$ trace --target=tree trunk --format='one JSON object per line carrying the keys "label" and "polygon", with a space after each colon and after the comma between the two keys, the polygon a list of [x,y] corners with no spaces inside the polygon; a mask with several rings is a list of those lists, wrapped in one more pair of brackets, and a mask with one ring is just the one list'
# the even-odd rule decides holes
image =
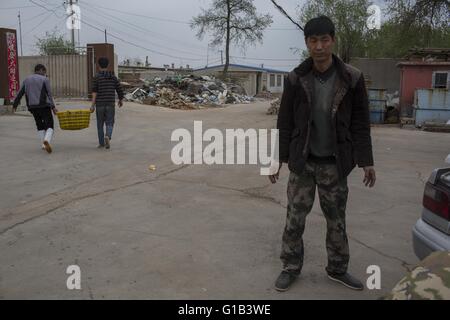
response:
{"label": "tree trunk", "polygon": [[230,31],[231,25],[231,7],[230,0],[227,0],[227,28],[226,33],[227,31],[226,38],[226,60],[223,72],[223,74],[224,80],[227,76],[230,60],[230,39],[231,29]]}

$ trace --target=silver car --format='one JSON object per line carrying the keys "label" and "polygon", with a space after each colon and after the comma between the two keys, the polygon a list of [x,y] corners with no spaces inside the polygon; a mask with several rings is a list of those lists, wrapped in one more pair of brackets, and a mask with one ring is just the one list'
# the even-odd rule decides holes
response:
{"label": "silver car", "polygon": [[[434,251],[450,251],[450,167],[447,168],[435,169],[426,183],[423,200],[423,210],[421,219],[419,219],[413,229],[413,241],[414,251],[417,257],[421,260],[425,258]],[[446,161],[450,165],[450,154]]]}

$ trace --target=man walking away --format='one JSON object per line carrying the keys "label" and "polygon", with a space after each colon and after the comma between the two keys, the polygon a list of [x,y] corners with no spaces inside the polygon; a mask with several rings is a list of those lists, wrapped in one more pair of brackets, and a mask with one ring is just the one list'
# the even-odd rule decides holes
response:
{"label": "man walking away", "polygon": [[[119,99],[119,107],[123,107],[123,102],[124,94],[119,81],[115,75],[111,72],[106,70],[109,64],[109,60],[102,56],[98,61],[100,67],[100,71],[93,80],[92,95],[92,101],[91,112],[96,111],[98,135],[99,144],[98,148],[103,148],[110,149],[110,144],[112,136],[115,118],[115,95],[117,91]],[[106,124],[106,135],[104,132],[104,127]]]}
{"label": "man walking away", "polygon": [[44,65],[39,64],[35,66],[35,73],[25,79],[19,92],[14,100],[13,107],[14,113],[25,94],[27,107],[32,114],[35,120],[42,149],[46,150],[49,153],[53,152],[50,144],[53,136],[54,128],[54,124],[52,110],[55,115],[58,112],[51,94],[50,83],[49,79],[46,76],[46,69]]}

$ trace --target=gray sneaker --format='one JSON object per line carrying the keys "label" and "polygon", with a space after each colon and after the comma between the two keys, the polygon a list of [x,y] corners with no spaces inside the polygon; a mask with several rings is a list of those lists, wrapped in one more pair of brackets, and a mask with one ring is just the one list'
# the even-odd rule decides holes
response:
{"label": "gray sneaker", "polygon": [[351,289],[360,291],[364,290],[364,285],[359,280],[347,273],[341,275],[328,273],[328,278],[333,281],[337,282]]}
{"label": "gray sneaker", "polygon": [[292,273],[290,273],[286,271],[282,271],[278,278],[277,279],[275,285],[275,289],[280,292],[284,292],[288,290],[298,277],[298,276]]}
{"label": "gray sneaker", "polygon": [[110,149],[110,138],[107,136],[105,136],[105,147],[106,149]]}

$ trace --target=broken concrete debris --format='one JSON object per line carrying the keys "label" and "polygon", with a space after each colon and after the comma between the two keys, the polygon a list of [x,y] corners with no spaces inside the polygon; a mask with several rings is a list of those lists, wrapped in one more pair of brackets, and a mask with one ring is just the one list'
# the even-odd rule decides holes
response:
{"label": "broken concrete debris", "polygon": [[148,105],[156,105],[170,108],[181,109],[197,109],[203,107],[208,107],[219,106],[227,104],[245,104],[254,101],[253,97],[247,96],[244,88],[236,84],[222,82],[221,80],[206,76],[199,77],[193,75],[184,77],[178,76],[169,77],[165,79],[158,78],[141,80],[138,87],[128,88],[125,100]]}
{"label": "broken concrete debris", "polygon": [[267,115],[278,115],[279,113],[280,106],[281,104],[281,100],[278,98],[271,102],[271,105],[267,112]]}
{"label": "broken concrete debris", "polygon": [[260,92],[255,95],[255,98],[262,98],[260,99],[270,100],[275,98],[279,95],[276,95],[268,91],[264,91],[266,90]]}

